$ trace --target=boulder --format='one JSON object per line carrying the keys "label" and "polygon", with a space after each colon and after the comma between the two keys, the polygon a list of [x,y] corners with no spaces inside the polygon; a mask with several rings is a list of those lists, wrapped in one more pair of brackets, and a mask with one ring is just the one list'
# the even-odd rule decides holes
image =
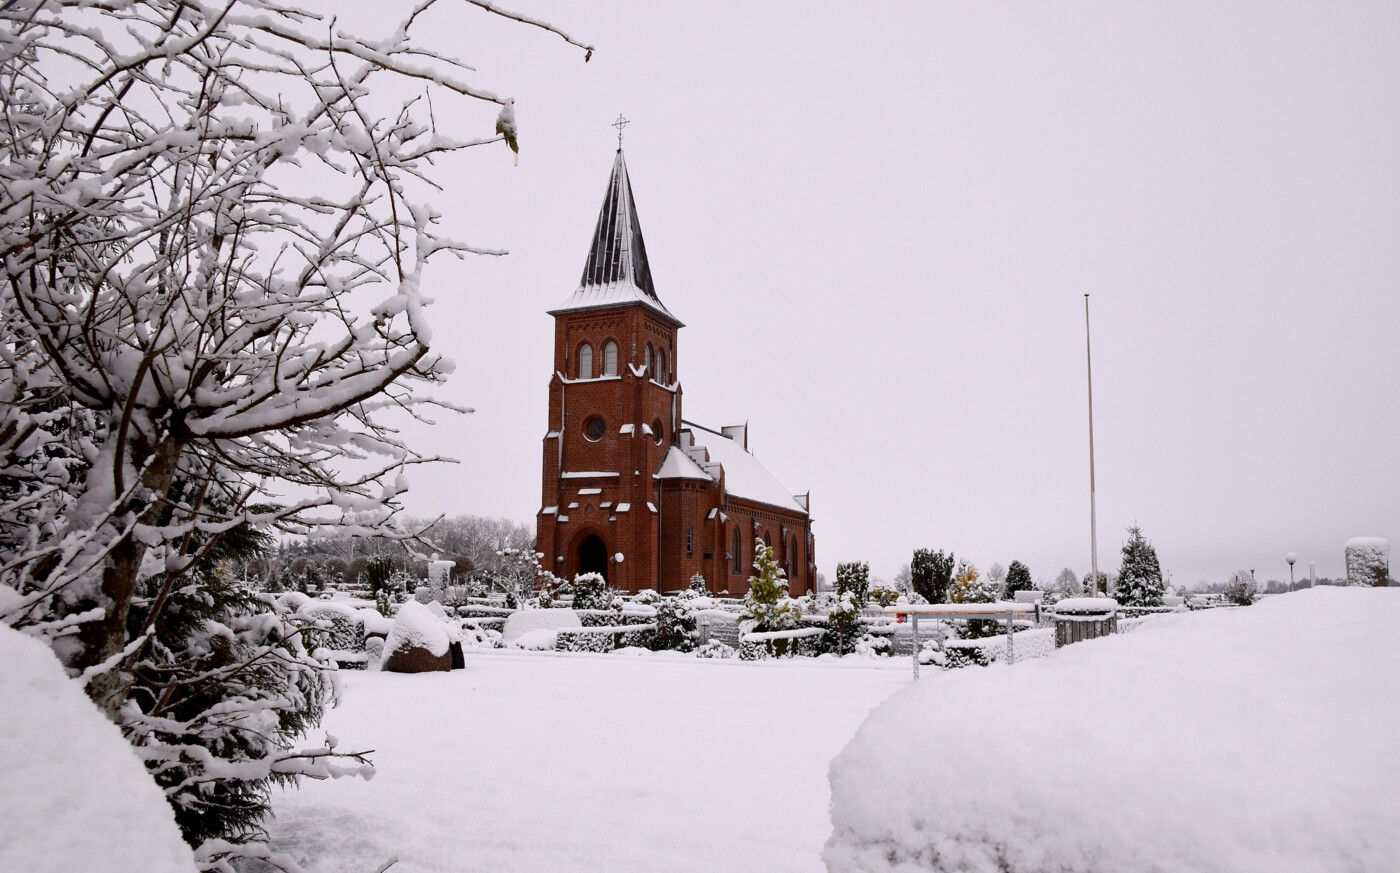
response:
{"label": "boulder", "polygon": [[448,630],[426,606],[416,601],[406,601],[395,616],[394,624],[384,643],[382,670],[389,672],[410,673],[450,671],[453,661]]}

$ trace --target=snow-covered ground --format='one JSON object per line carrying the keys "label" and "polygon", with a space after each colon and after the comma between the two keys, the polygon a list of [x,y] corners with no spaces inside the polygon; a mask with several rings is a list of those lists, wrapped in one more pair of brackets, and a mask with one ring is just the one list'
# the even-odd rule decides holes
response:
{"label": "snow-covered ground", "polygon": [[390,858],[399,858],[389,873],[645,871],[822,871],[820,852],[830,832],[827,766],[875,705],[912,681],[907,659],[738,662],[671,654],[560,654],[467,649],[467,670],[432,674],[344,673],[344,701],[324,722],[346,751],[373,747],[378,774],[373,780],[304,781],[301,788],[274,796],[273,847],[288,851],[311,873],[371,873]]}
{"label": "snow-covered ground", "polygon": [[1128,634],[1072,645],[1042,660],[950,673],[897,694],[877,709],[831,766],[833,833],[825,856],[833,872],[916,871],[1111,873],[1150,871],[1164,873],[1385,873],[1400,869],[1400,742],[1400,589],[1317,588],[1270,598],[1252,607],[1151,618]]}

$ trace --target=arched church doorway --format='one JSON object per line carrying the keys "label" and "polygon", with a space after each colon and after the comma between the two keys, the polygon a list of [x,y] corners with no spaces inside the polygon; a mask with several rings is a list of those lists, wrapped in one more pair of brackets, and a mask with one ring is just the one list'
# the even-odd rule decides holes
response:
{"label": "arched church doorway", "polygon": [[607,582],[608,578],[608,551],[606,546],[599,536],[590,534],[578,545],[578,570],[579,574],[592,573],[599,573]]}

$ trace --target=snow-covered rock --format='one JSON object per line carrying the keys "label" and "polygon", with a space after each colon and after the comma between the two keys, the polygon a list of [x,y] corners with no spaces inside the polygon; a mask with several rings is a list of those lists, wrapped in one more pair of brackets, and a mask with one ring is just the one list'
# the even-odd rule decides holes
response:
{"label": "snow-covered rock", "polygon": [[428,607],[416,601],[410,600],[403,603],[395,617],[394,624],[384,644],[382,670],[389,672],[414,673],[420,672],[447,671],[451,669],[450,638],[447,629]]}
{"label": "snow-covered rock", "polygon": [[[508,647],[514,646],[529,648],[554,649],[555,635],[560,628],[580,628],[582,624],[577,612],[570,609],[528,609],[512,613],[507,619],[503,631],[503,644]],[[527,634],[531,634],[527,646],[522,640]],[[548,631],[547,634],[531,633],[540,630]]]}
{"label": "snow-covered rock", "polygon": [[1400,856],[1400,831],[1393,818],[1400,805],[1400,746],[1393,741],[1400,705],[1400,592],[1393,589],[1317,588],[1270,598],[1250,608],[1163,615],[1144,622],[1131,634],[1064,648],[1038,661],[942,675],[916,683],[876,709],[831,766],[833,832],[823,856],[831,871],[1074,871],[1078,873],[1149,871],[1320,873],[1391,870]]}
{"label": "snow-covered rock", "polygon": [[69,678],[47,645],[0,623],[0,734],[8,749],[0,759],[0,870],[30,873],[70,873],[74,871],[141,871],[145,873],[194,873],[194,856],[179,834],[170,805],[118,729],[89,701],[78,682]]}

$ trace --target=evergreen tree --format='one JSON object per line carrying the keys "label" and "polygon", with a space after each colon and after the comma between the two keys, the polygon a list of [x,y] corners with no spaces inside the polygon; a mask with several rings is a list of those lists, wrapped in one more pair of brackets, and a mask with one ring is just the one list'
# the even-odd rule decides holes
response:
{"label": "evergreen tree", "polygon": [[1018,560],[1013,560],[1007,569],[1005,590],[1009,596],[1018,591],[1029,591],[1034,589],[1034,584],[1028,567]]}
{"label": "evergreen tree", "polygon": [[860,613],[868,595],[868,564],[863,562],[838,563],[835,602],[828,616],[828,631],[829,647],[839,655],[851,654],[861,634]]}
{"label": "evergreen tree", "polygon": [[942,550],[917,549],[913,554],[910,566],[911,583],[915,591],[930,603],[937,604],[947,602],[955,564],[954,554],[950,551],[945,554]]}
{"label": "evergreen tree", "polygon": [[1123,606],[1161,606],[1165,588],[1161,571],[1155,549],[1142,535],[1139,527],[1135,525],[1128,528],[1129,538],[1122,548],[1122,562],[1114,595]]}
{"label": "evergreen tree", "polygon": [[693,574],[689,581],[689,590],[701,596],[708,596],[706,581],[702,574],[698,573]]}
{"label": "evergreen tree", "polygon": [[789,596],[784,571],[774,559],[772,548],[759,539],[755,546],[754,575],[748,578],[749,589],[744,598],[741,614],[740,628],[742,632],[769,632],[796,628],[801,615],[800,611]]}

